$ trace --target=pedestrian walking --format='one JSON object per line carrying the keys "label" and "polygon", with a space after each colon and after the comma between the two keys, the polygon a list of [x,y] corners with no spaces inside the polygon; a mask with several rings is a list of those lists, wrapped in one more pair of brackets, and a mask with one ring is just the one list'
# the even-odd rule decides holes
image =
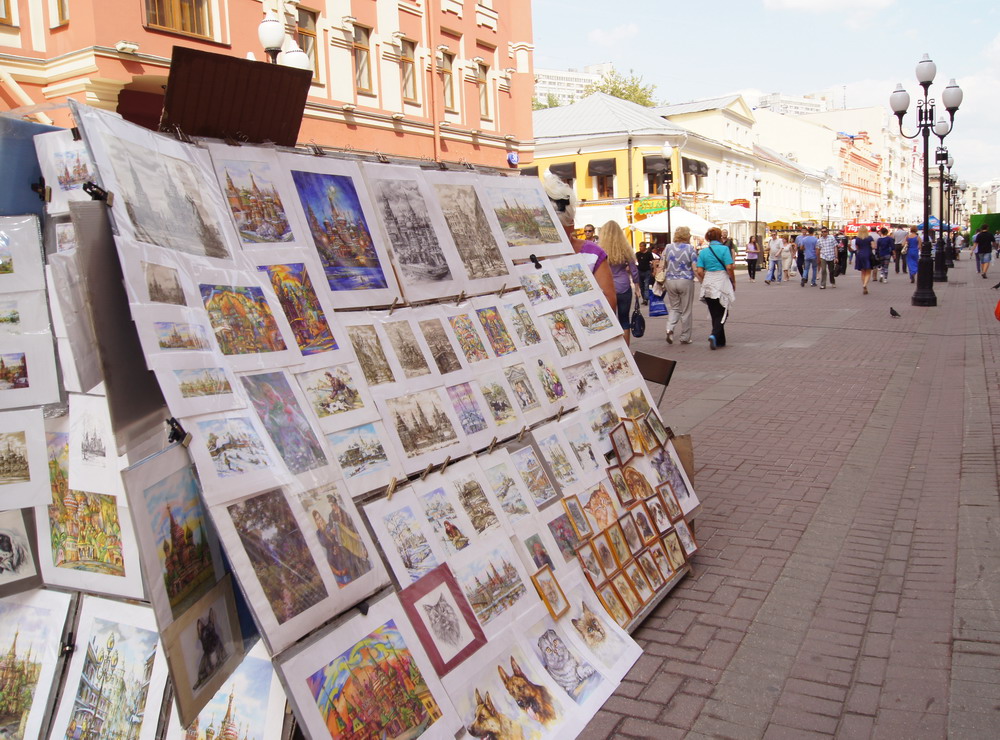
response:
{"label": "pedestrian walking", "polygon": [[830,235],[828,227],[821,228],[821,235],[817,241],[817,249],[819,253],[820,267],[820,290],[826,289],[828,275],[831,289],[836,287],[835,278],[837,271],[837,241],[835,237]]}
{"label": "pedestrian walking", "polygon": [[858,230],[857,234],[853,242],[853,246],[855,269],[861,271],[863,294],[868,294],[868,287],[875,259],[874,248],[874,241],[870,235],[867,226],[861,225]]}
{"label": "pedestrian walking", "polygon": [[692,340],[693,308],[695,290],[694,269],[698,255],[691,243],[691,235],[689,227],[683,226],[675,229],[673,242],[663,251],[656,277],[662,275],[665,286],[668,309],[666,332],[666,342],[672,344],[676,327],[680,327],[679,341],[683,344],[690,344]]}
{"label": "pedestrian walking", "polygon": [[640,243],[636,258],[637,269],[639,278],[639,290],[643,304],[648,304],[648,292],[652,281],[653,269],[653,263],[659,258],[652,251],[648,249],[648,243],[644,241]]}
{"label": "pedestrian walking", "polygon": [[728,230],[723,229],[722,232],[721,243],[729,249],[734,263],[736,258],[738,247],[734,239],[729,236]]}
{"label": "pedestrian walking", "polygon": [[841,276],[846,274],[849,257],[848,240],[841,229],[836,232],[838,263],[837,275]]}
{"label": "pedestrian walking", "polygon": [[911,226],[904,249],[906,260],[906,267],[910,277],[911,283],[914,283],[918,270],[918,266],[920,251],[920,241],[918,235],[918,231],[916,226]]}
{"label": "pedestrian walking", "polygon": [[795,262],[796,248],[794,240],[787,240],[785,243],[785,248],[783,258],[783,264],[784,280],[789,282],[791,275],[795,275],[793,268]]}
{"label": "pedestrian walking", "polygon": [[760,254],[756,235],[750,235],[746,250],[746,259],[748,270],[748,275],[751,282],[755,282],[755,278],[758,265],[758,261]]}
{"label": "pedestrian walking", "polygon": [[617,314],[626,344],[630,344],[630,327],[633,293],[632,286],[638,282],[638,272],[636,262],[636,255],[619,225],[613,221],[609,221],[601,227],[599,234],[601,248],[606,252],[614,281],[617,305]]}
{"label": "pedestrian walking", "polygon": [[768,244],[768,251],[769,269],[765,280],[765,284],[769,284],[773,281],[780,283],[782,282],[782,273],[784,268],[785,280],[788,277],[786,264],[785,260],[786,256],[786,246],[784,240],[778,236],[777,230],[772,230]]}
{"label": "pedestrian walking", "polygon": [[803,226],[800,231],[800,235],[795,240],[795,253],[796,267],[797,271],[800,276],[803,274],[805,254],[803,249],[802,242],[808,235],[808,230]]}
{"label": "pedestrian walking", "polygon": [[[906,243],[907,233],[901,226],[897,226],[892,233],[893,242],[894,242],[892,254],[896,274],[900,274],[900,264],[903,253],[903,249]],[[906,265],[905,260],[903,260],[903,268],[905,272]]]}
{"label": "pedestrian walking", "polygon": [[803,251],[803,259],[802,266],[800,270],[801,276],[801,287],[804,287],[809,280],[809,273],[812,272],[811,285],[816,288],[818,261],[817,240],[814,227],[809,227],[805,236],[801,237],[797,241],[798,247]]}
{"label": "pedestrian walking", "polygon": [[702,281],[700,297],[707,305],[712,324],[712,334],[708,337],[711,350],[726,346],[725,324],[732,304],[735,300],[736,281],[732,255],[722,242],[722,231],[713,227],[706,232],[705,240],[709,243],[699,252],[696,269],[696,276]]}
{"label": "pedestrian walking", "polygon": [[996,240],[993,234],[986,225],[982,225],[979,231],[974,238],[974,243],[976,247],[976,260],[977,270],[985,280],[992,257],[992,251],[996,245]]}
{"label": "pedestrian walking", "polygon": [[881,235],[876,244],[879,272],[879,281],[883,283],[888,283],[889,266],[892,259],[895,244],[886,227],[882,227],[878,233]]}

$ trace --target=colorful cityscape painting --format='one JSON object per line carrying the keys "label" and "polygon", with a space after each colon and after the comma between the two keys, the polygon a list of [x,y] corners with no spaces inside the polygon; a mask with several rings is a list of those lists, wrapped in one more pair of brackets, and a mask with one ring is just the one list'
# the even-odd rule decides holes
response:
{"label": "colorful cityscape painting", "polygon": [[352,177],[292,170],[291,174],[330,288],[335,291],[365,290],[387,288],[387,281],[372,238],[371,231],[362,209]]}
{"label": "colorful cityscape painting", "polygon": [[309,690],[333,740],[352,738],[377,738],[389,740],[411,740],[420,736],[441,716],[441,711],[393,619],[389,620],[339,655],[307,679]]}
{"label": "colorful cityscape painting", "polygon": [[114,496],[70,490],[68,483],[68,433],[46,433],[52,501],[48,508],[52,562],[58,567],[120,577],[125,577],[122,539],[117,500]]}
{"label": "colorful cityscape painting", "polygon": [[31,711],[43,666],[41,657],[48,653],[59,639],[65,612],[59,614],[44,608],[6,600],[0,602],[0,738],[7,740],[30,740],[25,733],[28,717]]}
{"label": "colorful cityscape painting", "polygon": [[287,347],[261,288],[254,286],[230,286],[201,284],[199,290],[222,353],[228,355],[274,352],[285,350]]}
{"label": "colorful cityscape painting", "polygon": [[337,349],[338,345],[333,335],[322,307],[303,263],[258,266],[259,270],[267,273],[280,305],[290,325],[296,342],[302,354],[308,356]]}
{"label": "colorful cityscape painting", "polygon": [[513,563],[513,556],[503,548],[497,548],[473,559],[455,570],[455,575],[462,587],[480,623],[485,626],[494,618],[516,604],[527,592],[520,575]]}
{"label": "colorful cityscape painting", "polygon": [[205,445],[214,464],[216,474],[223,478],[241,475],[249,471],[267,468],[271,463],[265,447],[248,419],[241,417],[234,417],[196,422],[205,440]]}
{"label": "colorful cityscape painting", "polygon": [[533,190],[489,187],[487,193],[509,247],[529,246],[559,242],[559,233],[546,208],[540,192]]}
{"label": "colorful cityscape painting", "polygon": [[232,393],[232,387],[222,367],[213,367],[173,371],[177,380],[178,389],[184,398],[190,398],[206,396],[223,395]]}
{"label": "colorful cityscape painting", "polygon": [[10,484],[30,481],[30,475],[28,455],[25,432],[21,431],[13,431],[11,432],[0,432],[0,486]]}
{"label": "colorful cityscape painting", "polygon": [[279,371],[243,376],[241,381],[261,422],[285,463],[293,473],[299,474],[327,465],[328,461],[320,443],[297,401],[285,374]]}
{"label": "colorful cityscape painting", "polygon": [[294,237],[280,196],[272,181],[270,167],[267,163],[232,160],[222,160],[217,164],[224,173],[224,195],[242,241],[248,244],[290,242]]}
{"label": "colorful cityscape painting", "polygon": [[29,388],[29,379],[26,358],[24,353],[9,353],[0,355],[0,390],[12,390]]}
{"label": "colorful cityscape painting", "polygon": [[154,322],[154,328],[160,349],[169,350],[207,350],[211,348],[206,331],[202,326],[193,324],[170,322]]}
{"label": "colorful cityscape painting", "polygon": [[167,735],[173,740],[205,740],[210,727],[215,733],[214,738],[231,738],[241,735],[240,728],[251,737],[263,737],[264,728],[274,724],[273,719],[268,717],[268,710],[275,708],[269,704],[272,683],[277,680],[271,661],[250,653],[230,676],[224,687],[215,694],[187,730],[174,736]]}

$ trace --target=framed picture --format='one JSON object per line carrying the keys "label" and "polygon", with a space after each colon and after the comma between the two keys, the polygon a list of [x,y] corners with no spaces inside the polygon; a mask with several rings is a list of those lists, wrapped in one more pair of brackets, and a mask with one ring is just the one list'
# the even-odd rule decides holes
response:
{"label": "framed picture", "polygon": [[657,487],[657,491],[662,498],[664,508],[671,523],[675,522],[683,517],[683,513],[681,508],[674,493],[673,487],[669,481],[663,483]]}
{"label": "framed picture", "polygon": [[[641,500],[653,495],[654,490],[650,482],[647,477],[637,465],[628,465],[622,467],[621,471],[627,486],[634,500]],[[641,461],[645,461],[644,457]]]}
{"label": "framed picture", "polygon": [[594,537],[591,544],[597,556],[597,560],[602,572],[604,579],[609,578],[617,569],[617,563],[611,547],[606,536],[602,533]]}
{"label": "framed picture", "polygon": [[616,522],[603,533],[614,557],[617,567],[620,567],[631,559],[632,556],[621,527],[619,523]]}
{"label": "framed picture", "polygon": [[650,550],[646,550],[636,557],[654,592],[659,590],[665,585],[666,581],[654,560]]}
{"label": "framed picture", "polygon": [[640,502],[632,511],[636,527],[644,545],[648,545],[654,542],[658,539],[658,534],[653,523],[651,515],[645,502]]}
{"label": "framed picture", "polygon": [[593,531],[587,518],[576,495],[565,496],[561,501],[563,506],[575,531],[580,539],[586,539],[592,535]]}
{"label": "framed picture", "polygon": [[606,528],[617,519],[618,513],[615,507],[613,499],[609,491],[610,486],[606,478],[583,492],[580,496],[581,508],[595,524],[598,531]]}
{"label": "framed picture", "polygon": [[645,504],[650,516],[651,522],[658,533],[661,535],[670,529],[671,523],[664,504],[664,498],[659,493],[646,499]]}
{"label": "framed picture", "polygon": [[669,581],[673,576],[676,571],[671,564],[661,541],[650,546],[647,551],[651,556],[661,575],[665,581]]}
{"label": "framed picture", "polygon": [[662,445],[653,433],[646,420],[649,415],[655,412],[651,409],[644,417],[634,420],[638,436],[642,443],[644,451],[648,453],[660,448]]}
{"label": "framed picture", "polygon": [[608,582],[597,591],[598,598],[613,620],[621,627],[626,627],[630,620],[630,615],[614,587],[612,583]]}
{"label": "framed picture", "polygon": [[[606,581],[606,576],[599,561],[598,555],[593,540],[582,544],[577,550],[577,556],[584,573],[591,585],[595,590]],[[608,554],[610,557],[610,550]]]}
{"label": "framed picture", "polygon": [[635,589],[636,593],[645,605],[652,598],[654,591],[643,571],[638,559],[634,560],[624,569],[629,581]]}
{"label": "framed picture", "polygon": [[632,512],[626,512],[618,518],[618,523],[623,533],[626,542],[633,556],[639,552],[643,546]]}
{"label": "framed picture", "polygon": [[634,418],[625,418],[622,421],[628,434],[629,441],[633,449],[636,456],[644,454],[647,448],[642,435],[639,422]]}
{"label": "framed picture", "polygon": [[624,475],[620,466],[616,465],[612,465],[607,468],[607,475],[618,499],[622,507],[627,507],[631,505],[635,502],[636,498],[629,486],[627,484]]}
{"label": "framed picture", "polygon": [[682,545],[675,530],[672,530],[663,536],[662,541],[670,565],[675,571],[681,569],[686,563],[686,559]]}
{"label": "framed picture", "polygon": [[611,581],[625,606],[628,610],[631,617],[635,618],[642,609],[643,601],[636,592],[624,569],[613,577]]}
{"label": "framed picture", "polygon": [[669,438],[669,434],[658,414],[655,409],[651,409],[643,418],[646,425],[660,447],[665,445]]}
{"label": "framed picture", "polygon": [[558,619],[568,610],[569,606],[563,591],[549,566],[545,566],[530,577],[538,593],[553,619]]}
{"label": "framed picture", "polygon": [[0,597],[37,587],[41,585],[35,525],[35,510],[30,508],[0,511]]}
{"label": "framed picture", "polygon": [[399,599],[437,675],[443,677],[478,651],[488,641],[476,618],[474,612],[448,565],[444,564],[432,570],[424,577],[399,592]]}
{"label": "framed picture", "polygon": [[699,548],[693,533],[687,523],[684,519],[678,519],[674,524],[674,528],[680,540],[686,556],[688,559],[697,552]]}
{"label": "framed picture", "polygon": [[636,451],[633,445],[633,438],[629,433],[627,421],[622,421],[612,430],[610,436],[613,448],[619,465],[625,465],[636,456]]}

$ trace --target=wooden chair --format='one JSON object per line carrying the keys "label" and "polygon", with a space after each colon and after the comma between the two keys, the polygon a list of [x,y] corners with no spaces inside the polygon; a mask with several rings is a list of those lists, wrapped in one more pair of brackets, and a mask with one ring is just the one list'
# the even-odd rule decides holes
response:
{"label": "wooden chair", "polygon": [[634,358],[641,375],[648,382],[663,384],[663,389],[657,401],[657,407],[659,407],[676,366],[676,361],[639,351],[634,352]]}

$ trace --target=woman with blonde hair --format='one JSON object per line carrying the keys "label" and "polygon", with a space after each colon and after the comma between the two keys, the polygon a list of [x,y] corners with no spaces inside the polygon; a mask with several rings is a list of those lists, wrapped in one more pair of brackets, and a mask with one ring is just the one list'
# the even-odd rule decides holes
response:
{"label": "woman with blonde hair", "polygon": [[692,338],[693,306],[695,289],[694,280],[694,266],[697,261],[697,253],[691,243],[691,233],[689,227],[681,226],[674,231],[673,242],[664,249],[660,262],[669,308],[666,331],[666,340],[669,345],[673,343],[674,328],[680,326],[680,343],[690,345]]}
{"label": "woman with blonde hair", "polygon": [[630,340],[630,328],[631,305],[633,293],[631,286],[639,280],[635,253],[619,225],[613,221],[609,221],[601,227],[599,236],[601,247],[606,252],[614,282],[614,287],[616,295],[618,319],[627,344]]}
{"label": "woman with blonde hair", "polygon": [[855,253],[855,269],[861,271],[863,294],[868,294],[868,286],[875,263],[876,258],[873,252],[874,239],[869,235],[869,229],[861,224],[850,250]]}

